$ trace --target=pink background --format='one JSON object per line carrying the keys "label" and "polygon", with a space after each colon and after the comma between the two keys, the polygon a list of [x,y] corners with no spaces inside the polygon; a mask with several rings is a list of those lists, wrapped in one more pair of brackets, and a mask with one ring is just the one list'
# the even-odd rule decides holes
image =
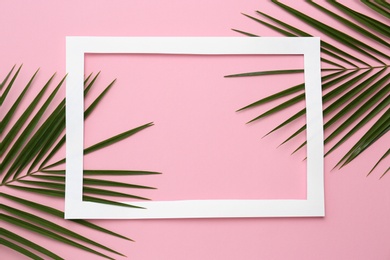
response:
{"label": "pink background", "polygon": [[[175,199],[240,198],[304,198],[305,175],[304,151],[290,157],[291,151],[303,140],[304,136],[276,150],[277,145],[303,122],[295,123],[289,128],[263,139],[260,138],[283,118],[283,113],[246,127],[245,123],[263,109],[234,114],[235,110],[255,99],[301,81],[301,76],[231,79],[222,79],[226,74],[265,69],[295,68],[302,65],[301,57],[180,57],[148,55],[87,55],[85,73],[103,71],[91,95],[95,95],[113,79],[119,78],[99,109],[86,123],[86,146],[135,126],[153,121],[156,125],[133,138],[85,158],[85,168],[144,169],[162,171],[164,175],[138,178],[136,183],[157,186],[158,190],[143,194],[159,200]],[[341,154],[347,151],[347,146],[325,158],[326,218],[287,218],[172,220],[100,220],[95,222],[135,239],[135,244],[101,235],[81,228],[76,230],[125,254],[131,259],[359,259],[390,259],[387,241],[390,237],[390,204],[389,175],[378,181],[379,175],[364,177],[372,166],[364,158],[378,158],[388,148],[389,136],[376,144],[360,158],[340,171],[331,171]],[[252,15],[258,10],[301,24],[267,1],[142,1],[7,1],[0,2],[1,11],[0,74],[2,78],[14,64],[24,64],[18,83],[22,86],[37,68],[41,68],[35,86],[41,86],[53,72],[57,72],[56,83],[65,73],[65,36],[89,35],[94,36],[241,36],[229,29],[236,28],[267,36],[278,35],[242,16],[241,12]],[[96,259],[96,257],[76,249],[61,246],[57,248],[66,259]],[[7,248],[0,247],[2,259],[25,259]],[[27,233],[26,237],[55,249],[56,243]],[[316,16],[322,16],[306,4],[294,0],[296,7]],[[343,1],[357,10],[363,10],[357,1]],[[47,205],[58,206],[59,200],[47,199]],[[197,101],[205,105],[192,109],[191,104]],[[382,173],[388,165],[384,162],[378,169]],[[73,224],[63,221],[62,225],[73,228]],[[241,133],[249,133],[242,139],[238,139]],[[226,143],[226,136],[235,136]],[[37,93],[38,87],[30,92]]]}
{"label": "pink background", "polygon": [[[85,157],[85,168],[96,168],[97,164],[104,168],[109,164],[113,167],[129,167],[163,172],[161,176],[140,177],[138,181],[142,184],[158,187],[155,191],[145,190],[138,193],[159,200],[198,199],[266,199],[305,198],[306,178],[306,165],[296,158],[269,153],[276,148],[271,138],[265,142],[260,142],[261,138],[269,130],[260,123],[244,124],[258,115],[260,110],[256,109],[235,113],[237,109],[253,102],[263,96],[266,85],[283,86],[283,80],[276,81],[270,77],[265,81],[260,78],[232,79],[224,78],[224,75],[246,71],[251,71],[260,67],[269,68],[276,62],[282,63],[284,68],[303,68],[303,56],[256,56],[132,55],[87,55],[85,71],[103,71],[101,81],[105,87],[112,78],[118,78],[116,85],[101,105],[101,111],[93,115],[86,123],[85,145],[88,147],[113,133],[113,128],[101,128],[102,124],[115,126],[119,129],[131,128],[150,122],[154,122],[154,126],[133,138],[100,152]],[[303,74],[289,76],[290,83],[297,84],[303,82]]]}

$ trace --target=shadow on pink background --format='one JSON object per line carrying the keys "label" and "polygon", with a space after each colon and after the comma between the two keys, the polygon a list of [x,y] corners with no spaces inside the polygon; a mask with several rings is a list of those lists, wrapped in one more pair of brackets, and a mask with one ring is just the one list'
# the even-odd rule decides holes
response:
{"label": "shadow on pink background", "polygon": [[[86,72],[102,71],[98,84],[101,89],[114,78],[119,78],[99,109],[86,123],[86,145],[152,120],[156,125],[138,136],[93,155],[85,157],[85,168],[94,167],[136,168],[162,171],[165,175],[137,179],[138,184],[156,185],[159,189],[149,193],[153,199],[161,199],[196,198],[225,198],[230,196],[246,198],[304,198],[305,175],[304,151],[290,157],[291,152],[305,137],[277,149],[277,145],[302,124],[302,121],[261,140],[261,137],[283,118],[283,113],[250,125],[244,124],[260,111],[255,110],[239,113],[233,112],[258,97],[300,82],[301,76],[288,77],[277,81],[278,77],[235,79],[224,79],[222,75],[250,71],[254,68],[269,69],[301,65],[300,56],[289,59],[282,57],[225,57],[221,59],[192,57],[165,57],[161,59],[151,55],[86,55]],[[135,243],[109,238],[82,228],[77,230],[83,234],[90,234],[95,240],[126,254],[129,259],[145,260],[154,259],[228,259],[276,259],[324,259],[390,259],[388,244],[390,237],[390,204],[389,175],[380,180],[378,175],[364,177],[372,166],[364,158],[379,158],[390,141],[388,137],[377,143],[359,159],[339,171],[330,171],[347,148],[342,148],[325,159],[326,218],[281,218],[174,220],[100,220],[96,223],[135,239]],[[57,72],[56,83],[65,73],[65,36],[242,36],[229,29],[236,28],[267,36],[278,35],[243,16],[241,12],[254,15],[255,9],[294,20],[268,1],[144,1],[33,1],[5,1],[0,3],[3,13],[0,17],[0,54],[1,78],[15,64],[24,64],[18,84],[23,85],[37,68],[41,67],[35,86],[42,86],[52,73]],[[26,238],[59,250],[65,259],[98,259],[90,254],[68,247],[57,248],[56,242],[26,233]],[[19,254],[0,246],[1,259],[25,259]],[[295,6],[315,17],[324,17],[303,2],[294,2]],[[355,1],[342,1],[361,11],[363,5]],[[205,105],[194,111],[190,105],[197,100]],[[59,200],[47,198],[47,205],[58,207]],[[227,143],[221,142],[230,134],[233,138]],[[63,221],[62,225],[72,228],[72,223]],[[145,68],[154,71],[153,75],[145,74]],[[215,128],[204,127],[217,121]],[[164,153],[166,145],[174,152]],[[219,88],[220,84],[226,84],[224,91]],[[158,72],[162,68],[170,74]],[[182,99],[174,99],[179,92]],[[170,118],[167,126],[164,117]],[[140,91],[140,86],[150,88]],[[258,169],[265,174],[257,175]]]}

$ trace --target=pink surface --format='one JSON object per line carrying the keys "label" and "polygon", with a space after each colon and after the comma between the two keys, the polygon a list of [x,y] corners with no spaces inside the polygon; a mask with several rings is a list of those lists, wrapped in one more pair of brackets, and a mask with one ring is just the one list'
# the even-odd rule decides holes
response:
{"label": "pink surface", "polygon": [[[165,175],[140,178],[136,183],[156,186],[160,189],[147,194],[154,199],[219,198],[304,198],[305,173],[304,152],[290,157],[290,152],[302,141],[303,137],[285,146],[274,149],[289,133],[285,130],[261,139],[284,115],[278,115],[247,127],[244,123],[258,113],[258,109],[238,114],[234,111],[259,96],[266,95],[284,87],[300,82],[300,76],[235,79],[223,79],[222,75],[260,69],[269,69],[301,65],[301,57],[222,57],[157,57],[153,55],[87,55],[86,73],[102,71],[98,86],[91,94],[96,94],[114,78],[119,78],[99,109],[86,123],[86,145],[137,125],[153,121],[156,125],[136,137],[85,158],[86,168],[133,168],[163,171]],[[103,220],[95,222],[135,239],[136,243],[109,238],[81,228],[76,230],[125,254],[131,259],[277,259],[390,259],[390,252],[387,242],[390,238],[390,206],[389,175],[379,181],[377,176],[365,177],[371,166],[363,157],[339,171],[330,171],[346,148],[342,148],[325,159],[326,218],[243,219],[118,221]],[[25,63],[18,84],[23,85],[37,68],[41,67],[35,86],[41,86],[53,72],[57,72],[56,83],[65,73],[65,36],[74,35],[109,36],[241,36],[229,29],[236,28],[267,36],[277,35],[239,14],[254,14],[254,10],[263,10],[270,14],[285,15],[280,9],[266,1],[142,1],[33,1],[1,1],[0,32],[0,74],[2,78],[12,65]],[[65,259],[97,259],[88,253],[62,246],[61,251]],[[365,153],[365,158],[377,158],[388,148],[388,137]],[[0,247],[1,259],[25,259],[7,248]],[[27,233],[26,237],[55,249],[56,243]],[[321,15],[302,2],[293,1],[296,6],[316,16]],[[342,1],[361,11],[361,4],[353,1]],[[46,204],[58,207],[59,200],[47,199]],[[194,111],[190,105],[197,100],[203,105]],[[63,221],[62,225],[73,228],[72,223]],[[296,129],[301,124],[295,123],[289,130]],[[235,137],[224,143],[225,136]],[[166,145],[172,148],[169,153],[165,152]],[[217,119],[217,126],[209,127]],[[220,84],[227,87],[222,92]],[[163,118],[171,120],[167,125]],[[379,170],[385,171],[383,164]]]}
{"label": "pink surface", "polygon": [[[262,68],[271,69],[277,67],[272,63],[282,63],[285,69],[303,67],[303,56],[203,56],[151,55],[87,55],[85,71],[102,71],[103,75],[99,82],[104,86],[105,79],[118,79],[113,90],[100,106],[101,110],[86,122],[85,146],[89,146],[114,133],[113,129],[121,129],[132,128],[150,122],[154,122],[154,126],[117,147],[113,146],[101,152],[94,154],[85,159],[85,168],[96,168],[96,162],[100,162],[103,168],[108,163],[120,168],[119,164],[136,169],[160,171],[163,175],[146,179],[142,176],[138,182],[159,188],[154,191],[146,190],[140,194],[159,200],[206,199],[278,199],[305,198],[306,182],[306,165],[295,158],[268,152],[276,148],[273,142],[260,142],[261,137],[269,130],[260,124],[244,124],[260,114],[259,109],[254,109],[239,113],[234,112],[238,109],[257,100],[262,96],[267,85],[284,86],[283,77],[278,80],[254,78],[250,79],[229,79],[222,76]],[[289,76],[291,83],[298,84],[303,81],[303,74]],[[102,124],[112,126],[101,130]]]}

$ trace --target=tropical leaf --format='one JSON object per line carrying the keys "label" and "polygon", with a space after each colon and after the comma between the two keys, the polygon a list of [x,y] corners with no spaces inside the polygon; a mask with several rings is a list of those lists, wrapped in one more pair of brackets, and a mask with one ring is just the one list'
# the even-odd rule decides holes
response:
{"label": "tropical leaf", "polygon": [[[48,97],[44,98],[45,93],[49,90],[54,79],[54,74],[45,84],[19,116],[18,113],[30,88],[35,84],[34,80],[38,72],[36,71],[18,95],[18,76],[21,72],[21,66],[14,72],[15,65],[2,81],[0,87],[4,90],[0,98],[1,104],[6,101],[10,93],[17,97],[10,107],[3,110],[0,125],[2,139],[0,145],[1,162],[0,167],[0,175],[1,181],[0,188],[1,208],[0,220],[7,225],[1,228],[0,239],[0,244],[18,252],[32,259],[63,259],[59,254],[44,246],[31,242],[22,235],[8,227],[16,226],[20,229],[55,240],[59,243],[68,245],[86,251],[102,258],[113,259],[113,255],[122,255],[122,254],[72,230],[80,225],[105,234],[111,236],[131,241],[131,239],[84,220],[64,220],[64,212],[58,209],[50,207],[32,199],[41,196],[50,196],[63,199],[65,194],[65,170],[54,166],[64,165],[65,158],[56,162],[52,161],[65,143],[65,98],[55,105],[54,101],[66,77],[61,79],[50,93]],[[107,169],[85,169],[84,174],[92,177],[84,177],[83,200],[107,204],[134,208],[136,211],[139,207],[115,201],[115,197],[137,200],[150,200],[142,196],[136,195],[137,191],[144,189],[152,190],[156,188],[139,184],[107,180],[103,177],[118,176],[152,175],[161,173],[150,171]],[[103,140],[85,149],[85,154],[92,153],[130,137],[152,126],[154,123],[147,123]],[[85,111],[84,118],[88,118],[107,94],[114,84],[114,79],[97,97]],[[85,80],[85,88],[84,95],[88,96],[100,73],[94,76],[90,74]],[[122,192],[112,191],[112,187],[120,187]],[[18,190],[18,197],[11,194],[13,190]]]}
{"label": "tropical leaf", "polygon": [[[311,0],[306,1],[306,4],[327,15],[333,22],[324,22],[277,0],[270,1],[290,15],[303,22],[316,31],[315,35],[321,37],[321,62],[328,66],[321,69],[323,75],[322,80],[324,111],[324,121],[326,156],[342,145],[347,145],[346,142],[351,136],[358,135],[359,139],[340,160],[337,167],[343,167],[357,158],[374,143],[384,136],[389,134],[390,125],[389,116],[390,97],[389,72],[390,63],[389,50],[390,25],[380,21],[381,16],[389,18],[389,5],[384,1],[362,0],[362,7],[370,8],[379,17],[372,17],[356,11],[349,7],[334,0],[328,0],[326,4],[318,4]],[[262,105],[282,98],[283,102],[264,112],[247,123],[253,122],[287,109],[293,105],[304,101],[304,82],[269,96],[260,98],[256,101],[237,110],[242,111],[249,109],[259,109]],[[283,18],[274,17],[260,11],[256,11],[257,16],[242,14],[246,17],[259,24],[287,37],[310,37],[313,35],[290,23],[283,22]],[[225,77],[237,77],[274,76],[299,72],[301,68],[293,68],[289,70],[276,70],[244,72],[239,72]],[[306,109],[302,109],[289,117],[266,134],[266,136],[286,126],[306,114]],[[378,159],[369,174],[376,170],[378,165],[385,163],[389,156],[389,150],[387,150],[382,157]],[[291,134],[282,144],[292,140],[306,129],[305,124]],[[258,37],[258,35],[244,30],[232,29],[241,34],[252,37]],[[344,27],[351,29],[359,38],[345,32]],[[367,124],[372,127],[364,133],[360,131]],[[328,144],[334,139],[339,140],[329,149]],[[372,46],[372,42],[379,44],[380,48]],[[294,152],[305,146],[305,141]],[[327,76],[335,77],[331,82]],[[382,176],[388,172],[388,167]],[[332,75],[327,73],[333,71]],[[328,88],[333,88],[329,92]]]}

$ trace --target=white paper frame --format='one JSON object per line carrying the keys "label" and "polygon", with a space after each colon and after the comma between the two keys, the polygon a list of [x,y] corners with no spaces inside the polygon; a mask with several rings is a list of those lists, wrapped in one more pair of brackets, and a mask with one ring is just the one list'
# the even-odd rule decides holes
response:
{"label": "white paper frame", "polygon": [[[66,67],[68,74],[66,86],[66,133],[67,137],[66,164],[65,218],[70,219],[143,219],[166,218],[214,218],[237,217],[287,217],[324,216],[323,136],[322,101],[320,63],[320,39],[313,37],[282,37],[154,37],[66,37]],[[307,121],[307,199],[267,200],[188,200],[166,201],[131,202],[131,204],[144,207],[147,209],[135,209],[82,201],[83,172],[83,146],[84,122],[83,118],[84,100],[83,92],[84,68],[84,53],[166,54],[222,55],[263,54],[304,54],[304,69]]]}

